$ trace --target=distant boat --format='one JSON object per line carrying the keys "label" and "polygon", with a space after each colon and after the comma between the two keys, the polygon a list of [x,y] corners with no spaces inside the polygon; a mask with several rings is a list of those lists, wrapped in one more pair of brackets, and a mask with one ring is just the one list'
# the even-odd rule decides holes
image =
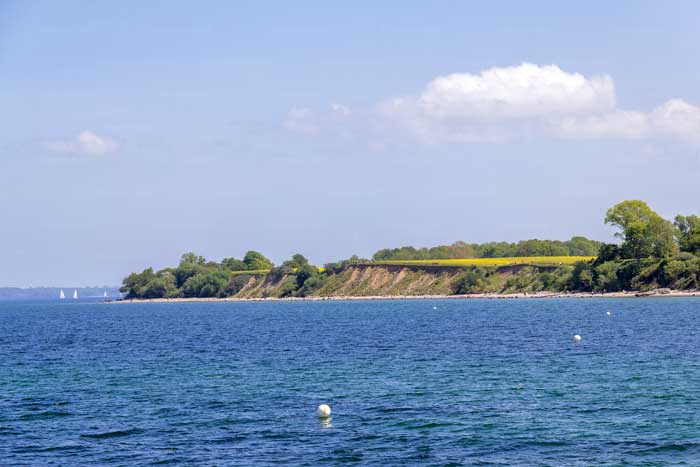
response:
{"label": "distant boat", "polygon": [[105,289],[103,296],[105,298],[109,297],[108,296],[107,292]]}
{"label": "distant boat", "polygon": [[60,290],[59,299],[63,300],[64,298],[65,300],[65,294],[63,290],[62,289]]}
{"label": "distant boat", "polygon": [[75,299],[73,300],[78,299],[78,295],[77,290],[76,288],[73,293],[73,299]]}

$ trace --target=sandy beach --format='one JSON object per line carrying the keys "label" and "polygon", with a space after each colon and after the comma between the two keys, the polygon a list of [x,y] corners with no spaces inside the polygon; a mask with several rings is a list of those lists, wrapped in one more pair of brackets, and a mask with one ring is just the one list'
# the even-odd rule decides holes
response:
{"label": "sandy beach", "polygon": [[568,298],[639,298],[662,297],[700,297],[700,291],[694,290],[675,290],[661,289],[656,291],[642,292],[627,291],[623,292],[600,293],[582,292],[572,293],[550,292],[499,294],[486,293],[482,294],[454,295],[407,295],[385,296],[342,296],[320,297],[292,297],[278,298],[274,297],[260,298],[238,298],[234,297],[220,298],[172,298],[116,300],[108,303],[166,303],[189,302],[248,302],[271,301],[336,301],[359,300],[414,300],[437,299],[535,299]]}

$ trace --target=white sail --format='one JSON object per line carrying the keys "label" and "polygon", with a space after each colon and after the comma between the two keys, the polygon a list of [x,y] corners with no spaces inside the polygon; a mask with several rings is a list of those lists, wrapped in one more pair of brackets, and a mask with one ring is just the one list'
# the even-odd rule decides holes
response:
{"label": "white sail", "polygon": [[105,289],[103,296],[105,298],[109,297],[108,296],[107,292]]}
{"label": "white sail", "polygon": [[61,288],[60,292],[59,297],[61,300],[65,299],[65,294],[63,290]]}
{"label": "white sail", "polygon": [[75,289],[73,293],[73,299],[77,299],[78,297],[77,289]]}

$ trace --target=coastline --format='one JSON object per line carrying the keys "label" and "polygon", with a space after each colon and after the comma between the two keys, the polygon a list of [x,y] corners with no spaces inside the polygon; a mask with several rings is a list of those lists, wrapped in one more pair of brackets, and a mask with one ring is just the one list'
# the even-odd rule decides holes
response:
{"label": "coastline", "polygon": [[615,292],[603,293],[581,292],[570,293],[552,292],[523,293],[503,294],[492,293],[457,295],[400,295],[390,296],[386,295],[378,296],[338,296],[316,297],[294,297],[238,298],[234,297],[218,298],[211,297],[203,298],[194,297],[188,298],[125,299],[105,303],[178,303],[201,302],[252,302],[297,301],[337,301],[360,300],[417,300],[440,299],[494,299],[498,300],[507,299],[535,299],[568,298],[637,298],[670,297],[700,297],[700,291],[692,290],[664,290],[662,291],[638,292]]}

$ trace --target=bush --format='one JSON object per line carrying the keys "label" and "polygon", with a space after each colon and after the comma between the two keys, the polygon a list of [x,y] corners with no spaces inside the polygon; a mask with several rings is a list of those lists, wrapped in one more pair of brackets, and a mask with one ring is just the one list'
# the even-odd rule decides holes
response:
{"label": "bush", "polygon": [[229,281],[228,273],[216,270],[208,272],[194,275],[187,279],[183,285],[182,290],[185,297],[219,297],[224,295],[224,291]]}
{"label": "bush", "polygon": [[484,291],[486,283],[486,273],[484,269],[477,267],[473,267],[462,275],[455,283],[454,292],[457,294],[464,294],[479,293]]}
{"label": "bush", "polygon": [[249,274],[236,274],[238,275],[233,275],[231,279],[224,289],[224,296],[233,296],[237,294],[248,284],[250,280],[253,276]]}
{"label": "bush", "polygon": [[613,261],[608,261],[596,266],[594,270],[595,283],[594,287],[597,292],[612,292],[621,290],[621,282],[618,277],[618,264]]}

